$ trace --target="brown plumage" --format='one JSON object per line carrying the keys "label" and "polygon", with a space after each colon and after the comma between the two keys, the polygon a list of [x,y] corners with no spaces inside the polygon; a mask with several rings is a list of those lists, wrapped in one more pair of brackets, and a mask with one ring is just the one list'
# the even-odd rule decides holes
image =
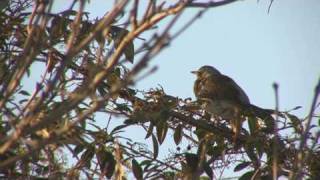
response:
{"label": "brown plumage", "polygon": [[251,104],[248,97],[241,87],[237,85],[237,84],[234,80],[227,76],[222,74],[218,70],[211,66],[202,66],[199,70],[191,72],[197,75],[197,78],[194,84],[194,93],[197,99],[201,104],[204,109],[209,113],[222,118],[226,120],[230,120],[234,133],[238,134],[243,120],[243,116],[253,115],[258,117],[262,119],[268,119],[268,121],[273,121],[271,114],[275,112],[273,110],[263,109]]}

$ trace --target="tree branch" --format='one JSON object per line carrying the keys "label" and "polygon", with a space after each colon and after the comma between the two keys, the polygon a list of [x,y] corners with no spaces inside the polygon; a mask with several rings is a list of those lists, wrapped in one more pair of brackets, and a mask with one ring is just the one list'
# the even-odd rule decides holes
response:
{"label": "tree branch", "polygon": [[239,0],[226,0],[224,1],[217,1],[219,2],[214,1],[204,2],[206,3],[202,2],[195,2],[191,1],[191,2],[187,4],[187,7],[206,8],[212,8],[220,6],[222,6],[233,3]]}

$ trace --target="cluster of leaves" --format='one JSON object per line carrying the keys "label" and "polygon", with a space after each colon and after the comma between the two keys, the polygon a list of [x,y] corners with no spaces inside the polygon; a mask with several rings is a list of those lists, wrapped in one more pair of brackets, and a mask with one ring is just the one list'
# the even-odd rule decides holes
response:
{"label": "cluster of leaves", "polygon": [[[85,1],[78,1],[79,9],[74,11],[76,0],[68,10],[54,14],[50,13],[51,1],[12,0],[7,2],[6,6],[0,5],[0,148],[0,176],[6,178],[28,177],[35,178],[104,178],[125,179],[133,176],[137,179],[192,179],[207,178],[214,179],[232,164],[235,171],[245,170],[242,179],[255,178],[269,178],[274,175],[294,177],[296,171],[300,170],[303,177],[318,178],[320,170],[319,157],[320,150],[317,141],[320,135],[318,126],[311,126],[306,129],[302,128],[303,120],[287,112],[282,112],[283,117],[277,120],[278,130],[274,135],[260,130],[257,117],[252,116],[248,117],[249,129],[242,129],[236,143],[229,122],[215,119],[206,114],[190,99],[183,99],[166,94],[162,88],[151,89],[146,92],[132,88],[142,70],[147,67],[148,62],[170,42],[170,31],[182,11],[186,8],[198,5],[187,1],[179,1],[168,7],[151,0],[141,19],[137,18],[139,0],[130,6],[127,0],[120,1],[101,19],[90,20],[84,9]],[[145,139],[152,142],[151,148],[126,134],[126,130],[134,129],[145,133]],[[161,146],[165,141],[172,142],[174,147],[166,158],[161,159],[159,153]],[[175,15],[161,34],[153,30],[155,25],[170,15]],[[152,35],[135,51],[134,40],[146,31],[153,31]],[[301,148],[297,146],[301,141],[301,137],[305,137],[306,144]],[[118,19],[127,19],[120,27]],[[127,67],[128,62],[135,63],[131,69]],[[214,7],[225,3],[209,3]],[[137,56],[137,52],[141,52],[141,56]],[[290,136],[283,135],[289,132]],[[226,1],[227,4],[234,1]],[[43,69],[38,71],[39,66]],[[32,12],[27,11],[32,8]]]}

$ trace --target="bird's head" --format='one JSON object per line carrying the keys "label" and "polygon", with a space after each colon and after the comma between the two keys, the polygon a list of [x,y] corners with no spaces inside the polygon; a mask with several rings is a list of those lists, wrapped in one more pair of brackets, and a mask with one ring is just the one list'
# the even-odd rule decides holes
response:
{"label": "bird's head", "polygon": [[203,66],[196,71],[191,71],[191,73],[196,74],[198,78],[208,78],[206,77],[221,75],[221,74],[218,70],[211,66],[206,66],[208,65],[204,66]]}

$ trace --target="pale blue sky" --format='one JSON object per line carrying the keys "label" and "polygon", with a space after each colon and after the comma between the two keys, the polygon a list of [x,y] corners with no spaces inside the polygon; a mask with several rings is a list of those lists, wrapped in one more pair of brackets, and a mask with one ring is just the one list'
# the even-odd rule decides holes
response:
{"label": "pale blue sky", "polygon": [[[289,109],[300,104],[308,109],[313,95],[313,90],[320,74],[320,1],[314,0],[307,1],[297,0],[280,0],[273,4],[270,14],[267,14],[267,1],[257,3],[253,1],[242,1],[223,7],[212,9],[199,20],[167,49],[152,62],[160,66],[158,72],[139,84],[139,87],[153,87],[157,84],[161,84],[169,94],[184,97],[193,97],[192,87],[194,78],[189,72],[203,65],[212,65],[236,80],[247,93],[252,103],[263,107],[274,108],[274,93],[272,87],[273,81],[280,84],[280,109]],[[194,10],[186,11],[186,15],[191,14]]]}
{"label": "pale blue sky", "polygon": [[[159,84],[164,87],[165,91],[172,95],[182,97],[193,97],[192,87],[195,77],[189,72],[203,65],[213,65],[223,73],[230,76],[243,88],[250,98],[251,102],[262,107],[274,108],[274,93],[272,87],[273,81],[280,84],[280,109],[285,110],[300,105],[304,108],[295,112],[301,115],[305,114],[310,105],[315,85],[320,74],[320,0],[275,0],[268,15],[267,10],[270,0],[260,0],[260,2],[249,0],[245,0],[221,7],[211,9],[183,34],[158,56],[153,60],[150,67],[156,64],[159,68],[156,73],[137,84],[137,88],[144,89],[155,87]],[[101,4],[101,1],[92,0],[87,8],[92,18],[104,15],[110,7],[110,3]],[[195,8],[185,11],[178,25],[182,25],[200,10]],[[60,0],[56,0],[55,10],[68,7],[69,3]]]}
{"label": "pale blue sky", "polygon": [[[149,67],[158,66],[158,71],[154,74],[138,83],[137,88],[146,90],[161,85],[168,94],[183,98],[194,97],[192,88],[195,77],[189,72],[203,65],[213,65],[223,73],[233,78],[247,93],[252,103],[265,108],[274,108],[274,92],[272,88],[273,81],[279,83],[280,109],[287,110],[299,105],[304,107],[294,113],[303,117],[309,110],[315,87],[320,75],[320,0],[275,0],[268,15],[267,11],[269,0],[260,0],[260,2],[249,0],[245,0],[222,7],[211,9],[183,34],[158,56],[153,60]],[[91,17],[101,16],[111,7],[96,0],[91,0],[88,10],[92,13]],[[179,21],[180,27],[200,9],[188,9]],[[126,133],[133,134],[137,139],[144,138],[145,133],[133,130]],[[56,7],[67,7],[65,1],[57,0],[59,2]],[[164,147],[172,147],[172,141],[165,141]],[[134,42],[139,44],[139,39]]]}

